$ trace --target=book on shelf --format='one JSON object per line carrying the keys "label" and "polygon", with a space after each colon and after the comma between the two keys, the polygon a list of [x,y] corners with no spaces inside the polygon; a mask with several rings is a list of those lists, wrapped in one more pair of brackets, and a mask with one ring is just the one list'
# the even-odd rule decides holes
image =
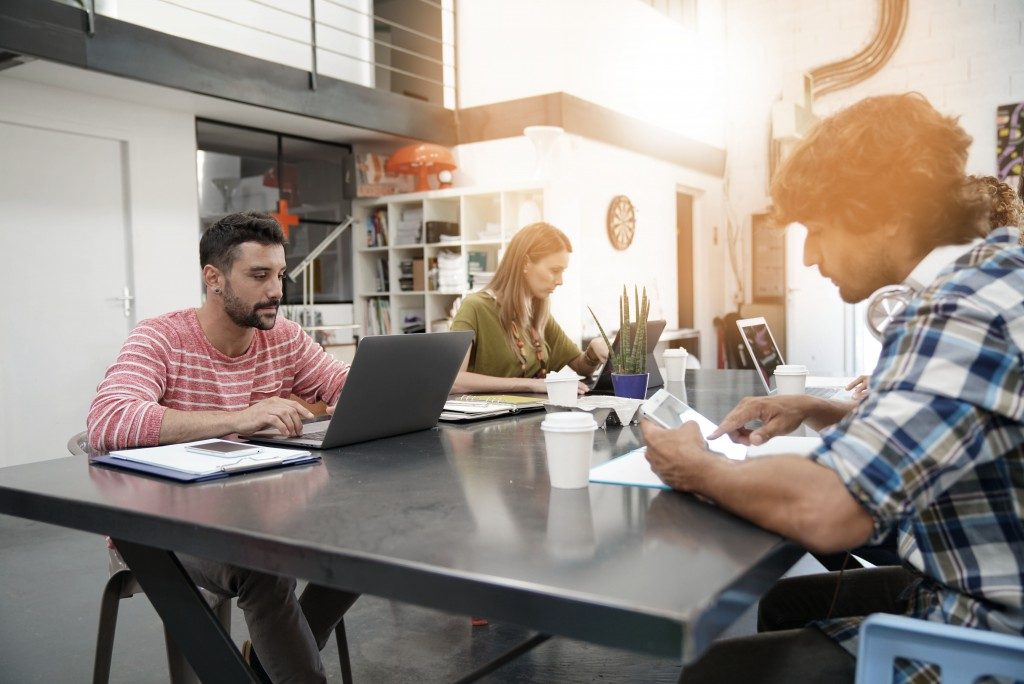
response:
{"label": "book on shelf", "polygon": [[383,293],[389,291],[388,260],[386,257],[381,257],[377,259],[376,267],[376,291]]}
{"label": "book on shelf", "polygon": [[387,233],[388,228],[387,223],[387,210],[384,208],[377,208],[366,218],[367,240],[367,247],[371,248],[388,246]]}
{"label": "book on shelf", "polygon": [[367,300],[366,331],[366,335],[386,335],[391,333],[390,307],[390,303],[388,299],[384,297],[372,297]]}
{"label": "book on shelf", "polygon": [[476,272],[485,272],[489,269],[487,268],[488,260],[488,254],[484,251],[469,251],[467,254],[467,268],[469,273],[472,274]]}

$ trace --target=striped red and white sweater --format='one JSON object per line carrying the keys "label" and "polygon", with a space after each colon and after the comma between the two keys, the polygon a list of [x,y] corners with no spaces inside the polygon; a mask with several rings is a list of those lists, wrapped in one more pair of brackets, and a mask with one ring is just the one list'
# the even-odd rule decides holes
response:
{"label": "striped red and white sweater", "polygon": [[187,309],[143,321],[131,333],[98,388],[87,418],[89,441],[93,448],[105,450],[158,445],[164,413],[168,408],[185,411],[240,411],[263,399],[295,395],[309,402],[325,401],[330,404],[336,402],[350,366],[331,357],[293,322],[280,317],[272,330],[257,330],[249,349],[240,356],[232,358],[215,349],[206,337],[199,323],[196,309]]}

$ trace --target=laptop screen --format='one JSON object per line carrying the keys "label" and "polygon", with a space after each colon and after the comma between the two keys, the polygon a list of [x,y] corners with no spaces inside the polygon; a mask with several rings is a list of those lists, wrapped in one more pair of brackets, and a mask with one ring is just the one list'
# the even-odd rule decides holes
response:
{"label": "laptop screen", "polygon": [[782,356],[771,335],[766,323],[759,322],[741,326],[740,329],[752,354],[754,363],[761,374],[766,387],[774,389],[773,380],[774,371],[777,366],[783,363]]}

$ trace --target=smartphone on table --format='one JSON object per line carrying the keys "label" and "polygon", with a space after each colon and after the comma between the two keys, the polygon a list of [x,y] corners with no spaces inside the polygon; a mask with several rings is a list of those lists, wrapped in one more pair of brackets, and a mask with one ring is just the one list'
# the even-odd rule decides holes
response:
{"label": "smartphone on table", "polygon": [[257,446],[223,440],[216,440],[187,446],[184,449],[189,452],[204,455],[237,458],[251,456],[258,454],[262,452],[262,448]]}

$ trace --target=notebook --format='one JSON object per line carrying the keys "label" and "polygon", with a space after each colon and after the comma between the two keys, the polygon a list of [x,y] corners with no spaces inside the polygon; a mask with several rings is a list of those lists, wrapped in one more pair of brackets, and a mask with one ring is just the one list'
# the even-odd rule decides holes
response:
{"label": "notebook", "polygon": [[[774,373],[776,366],[786,364],[765,319],[761,317],[737,320],[737,325],[741,337],[768,395],[775,394]],[[854,378],[816,376],[809,376],[806,381],[805,394],[824,398],[851,399],[853,395],[845,388]]]}
{"label": "notebook", "polygon": [[92,458],[89,463],[107,465],[151,474],[184,482],[197,482],[227,477],[234,474],[321,461],[320,457],[307,451],[266,447],[261,447],[260,453],[248,456],[217,456],[193,453],[185,449],[189,446],[196,446],[220,440],[201,440],[180,444],[114,451],[106,455]]}
{"label": "notebook", "polygon": [[544,408],[543,399],[536,397],[529,397],[513,395],[463,395],[446,401],[444,408],[439,417],[439,421],[452,422],[468,422],[515,414],[527,411],[540,410]]}

